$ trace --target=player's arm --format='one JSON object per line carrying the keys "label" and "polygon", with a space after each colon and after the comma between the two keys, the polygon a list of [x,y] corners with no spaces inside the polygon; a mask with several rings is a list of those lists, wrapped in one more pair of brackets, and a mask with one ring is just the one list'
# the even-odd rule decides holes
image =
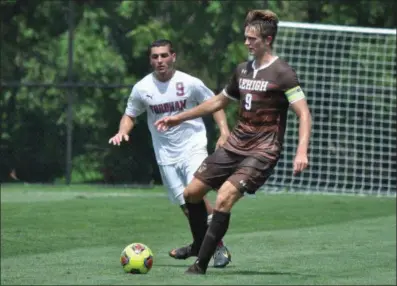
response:
{"label": "player's arm", "polygon": [[124,114],[120,120],[119,129],[118,133],[125,134],[129,134],[135,125],[135,117],[134,117]]}
{"label": "player's arm", "polygon": [[297,174],[304,170],[308,165],[308,150],[311,132],[311,128],[312,122],[311,114],[309,110],[308,105],[302,90],[299,86],[296,87],[286,92],[287,97],[291,104],[291,108],[296,114],[299,120],[299,139],[295,158],[294,163],[294,169],[293,173]]}
{"label": "player's arm", "polygon": [[[223,109],[221,109],[213,112],[213,117],[215,121],[218,126],[220,132],[220,136],[216,143],[216,147],[222,146],[227,140],[230,134],[229,128],[228,127],[225,113]],[[200,104],[214,97],[213,91],[208,88],[201,80],[195,79],[192,83],[192,96],[198,104]]]}
{"label": "player's arm", "polygon": [[[214,95],[213,91],[206,86],[202,81],[196,78],[192,81],[192,95],[198,104],[200,104],[214,97]],[[219,128],[221,137],[228,137],[230,133],[228,127],[226,118],[225,113],[222,109],[213,112],[213,117]]]}
{"label": "player's arm", "polygon": [[220,134],[225,136],[229,136],[230,134],[230,133],[227,122],[226,115],[223,109],[222,109],[213,113],[213,117],[220,131]]}
{"label": "player's arm", "polygon": [[216,144],[216,148],[217,148],[224,145],[226,142],[230,134],[225,113],[223,109],[220,110],[213,113],[213,117],[218,126],[220,132],[220,136]]}
{"label": "player's arm", "polygon": [[[203,116],[207,114],[213,113],[225,108],[229,104],[231,100],[239,100],[239,90],[237,78],[237,68],[229,83],[222,92],[215,96],[214,96],[195,107],[189,110],[183,112],[175,116],[165,117],[157,121],[155,124],[158,130],[163,131],[167,130],[170,127],[180,124],[181,122]],[[227,127],[226,119],[223,119],[221,114],[219,118],[215,118],[215,120],[220,119],[223,128]],[[220,115],[214,115],[217,117]]]}
{"label": "player's arm", "polygon": [[155,122],[155,126],[160,130],[165,131],[170,127],[175,126],[183,122],[192,119],[205,116],[203,115],[211,114],[222,109],[227,106],[229,102],[229,98],[221,93],[215,96],[214,96],[191,109],[178,114],[173,116],[165,117]]}
{"label": "player's arm", "polygon": [[134,85],[134,87],[128,100],[127,105],[125,112],[120,121],[119,125],[119,129],[116,135],[109,139],[109,144],[117,145],[119,146],[122,141],[129,141],[129,134],[134,127],[136,123],[136,117],[144,111],[144,105],[143,105],[137,90]]}
{"label": "player's arm", "polygon": [[229,101],[227,97],[222,94],[217,94],[219,95],[214,96],[208,100],[205,101],[199,105],[189,110],[183,112],[175,116],[175,117],[179,118],[177,119],[182,122],[188,120],[200,117],[203,117],[204,115],[211,114],[222,109],[228,105]]}
{"label": "player's arm", "polygon": [[116,135],[109,139],[109,143],[115,145],[120,145],[120,144],[123,140],[128,142],[129,138],[129,134],[135,125],[135,118],[128,115],[124,114],[121,119],[120,121],[118,133]]}

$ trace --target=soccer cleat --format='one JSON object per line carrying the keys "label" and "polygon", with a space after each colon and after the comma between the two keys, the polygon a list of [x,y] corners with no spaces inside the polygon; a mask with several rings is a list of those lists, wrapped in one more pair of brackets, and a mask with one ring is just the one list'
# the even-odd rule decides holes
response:
{"label": "soccer cleat", "polygon": [[205,271],[202,269],[200,267],[197,262],[197,260],[195,263],[188,268],[185,272],[187,274],[201,275],[205,275]]}
{"label": "soccer cleat", "polygon": [[171,250],[169,253],[170,256],[176,259],[182,259],[184,260],[190,257],[199,255],[198,254],[198,251],[194,249],[193,248],[191,243],[190,245],[175,249]]}
{"label": "soccer cleat", "polygon": [[222,245],[223,246],[218,246],[215,251],[213,258],[214,258],[214,267],[217,268],[222,268],[227,266],[231,261],[231,254],[227,248],[226,246]]}

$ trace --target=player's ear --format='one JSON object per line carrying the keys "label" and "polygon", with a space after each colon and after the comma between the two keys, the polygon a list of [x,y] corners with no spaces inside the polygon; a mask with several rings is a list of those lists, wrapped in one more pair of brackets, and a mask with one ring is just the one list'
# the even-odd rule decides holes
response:
{"label": "player's ear", "polygon": [[265,44],[269,46],[271,45],[273,38],[272,36],[267,36],[265,39]]}

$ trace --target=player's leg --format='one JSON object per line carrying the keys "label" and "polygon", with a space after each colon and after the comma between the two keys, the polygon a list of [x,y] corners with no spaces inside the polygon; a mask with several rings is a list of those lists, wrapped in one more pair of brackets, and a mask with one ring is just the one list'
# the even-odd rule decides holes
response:
{"label": "player's leg", "polygon": [[[184,175],[184,171],[185,167],[182,161],[171,165],[165,165],[159,166],[162,181],[168,192],[168,196],[171,202],[176,203],[179,205],[183,213],[189,218],[189,210],[185,202],[183,194],[185,187],[186,183],[186,179]],[[195,247],[192,251],[192,245],[185,246],[187,247],[180,248],[178,252],[174,251],[170,251],[169,255],[177,259],[185,259],[192,256],[197,256],[199,247]],[[200,162],[196,165],[198,165],[202,162]],[[203,196],[206,194],[204,192]],[[207,221],[207,217],[205,220]],[[204,234],[206,230],[205,228]]]}
{"label": "player's leg", "polygon": [[187,214],[187,209],[185,206],[185,201],[183,196],[184,184],[179,173],[177,164],[173,164],[171,165],[159,165],[159,169],[163,184],[167,191],[168,197],[171,202],[179,205],[183,213]]}
{"label": "player's leg", "polygon": [[[185,187],[193,180],[194,176],[194,174],[208,155],[207,151],[204,149],[202,150],[190,155],[189,158],[181,162],[179,171],[180,171]],[[208,220],[210,221],[213,212],[213,208],[209,200],[205,197],[203,198],[208,215]],[[188,214],[187,207],[183,206],[186,211]]]}
{"label": "player's leg", "polygon": [[194,174],[195,177],[193,179],[184,190],[184,196],[189,213],[189,224],[194,238],[193,251],[198,253],[198,251],[201,245],[207,229],[207,212],[203,198],[210,189],[218,189],[227,178],[232,174],[237,162],[231,155],[231,153],[219,147],[214,153],[206,158]]}
{"label": "player's leg", "polygon": [[[213,214],[213,208],[209,200],[205,195],[203,198],[203,199],[206,211],[207,211],[207,224],[209,225],[211,223]],[[186,217],[188,217],[189,212],[187,207],[185,202],[184,204],[180,206],[182,210]],[[223,245],[223,242],[221,242],[220,245]],[[183,191],[182,192],[183,194]]]}
{"label": "player's leg", "polygon": [[[184,181],[186,186],[192,181],[194,177],[194,173],[196,172],[208,155],[207,151],[206,150],[202,150],[202,151],[191,155],[184,163],[182,171]],[[204,201],[208,216],[207,222],[209,225],[212,219],[213,209],[213,208],[208,198],[205,196],[203,199]]]}
{"label": "player's leg", "polygon": [[185,200],[185,206],[187,210],[188,214],[188,219],[193,238],[193,243],[187,246],[186,246],[171,250],[169,253],[170,256],[176,259],[184,259],[188,258],[192,256],[197,256],[203,238],[208,228],[207,221],[208,216],[205,204],[203,199],[206,194],[211,188],[205,184],[198,180],[194,178],[190,183],[185,189],[185,192],[187,188],[195,193],[197,202],[193,203]]}
{"label": "player's leg", "polygon": [[[205,197],[203,198],[208,215],[207,220],[208,225],[211,221],[212,220],[213,208],[207,197]],[[188,217],[188,209],[183,199],[183,204],[180,205],[180,207],[185,216]],[[182,199],[183,197],[183,188],[182,190]]]}
{"label": "player's leg", "polygon": [[[188,210],[184,201],[183,204],[180,205],[180,207],[183,213],[187,218],[188,216]],[[182,192],[183,194],[183,191]]]}
{"label": "player's leg", "polygon": [[234,204],[241,198],[242,198],[245,192],[252,194],[256,192],[265,182],[270,175],[275,165],[275,161],[269,162],[264,162],[250,157],[244,159],[239,165],[239,167],[227,180],[218,191],[218,193],[215,205],[213,218],[212,222],[207,231],[202,243],[196,262],[188,269],[187,273],[198,274],[205,274],[209,262],[216,249],[217,244],[223,237],[226,233],[228,229],[231,214],[231,210]]}
{"label": "player's leg", "polygon": [[[204,151],[193,154],[184,163],[183,169],[181,170],[185,179],[186,185],[193,180],[195,172],[198,170],[202,163],[206,159],[207,155],[206,149]],[[214,259],[214,267],[221,268],[225,267],[229,264],[231,260],[231,256],[230,252],[226,246],[222,239],[218,244],[215,253],[213,257]],[[207,196],[204,196],[203,198],[207,212],[207,225],[211,224],[213,213],[213,208]]]}
{"label": "player's leg", "polygon": [[[189,209],[188,205],[185,201],[184,196],[185,183],[181,174],[181,166],[178,164],[173,164],[171,165],[165,165],[159,166],[160,173],[162,178],[162,181],[167,190],[169,200],[173,203],[178,203],[183,213],[189,218]],[[193,243],[187,246],[172,250],[169,253],[170,256],[177,259],[186,259],[192,256],[197,256],[199,248],[199,245],[201,245],[201,240],[198,244]],[[192,230],[193,237],[193,241],[195,236],[203,238],[207,228],[206,222],[203,229],[203,226],[194,229],[194,233]],[[206,214],[206,209],[203,201],[203,209]],[[207,220],[207,215],[205,215],[205,223]],[[203,193],[201,198],[204,197],[205,193]],[[205,186],[199,186],[199,188],[203,188]],[[201,207],[200,203],[197,207]],[[197,235],[198,232],[201,235]],[[191,224],[189,219],[190,226]],[[193,187],[195,186],[193,183]]]}
{"label": "player's leg", "polygon": [[[204,196],[203,199],[205,206],[205,207],[207,211],[207,224],[210,224],[211,220],[212,220],[213,208],[210,202],[206,196]],[[183,200],[183,204],[180,205],[180,207],[185,216],[188,217],[189,212],[185,202]],[[183,197],[183,188],[182,190],[182,199]]]}
{"label": "player's leg", "polygon": [[195,263],[188,269],[187,273],[201,274],[205,273],[212,256],[216,253],[217,246],[224,236],[228,228],[231,214],[230,213],[232,207],[243,195],[233,184],[228,181],[226,181],[218,191],[212,222],[209,226],[206,233],[199,251],[198,258]]}
{"label": "player's leg", "polygon": [[211,221],[212,220],[213,208],[208,198],[206,196],[203,198],[208,215],[207,220],[208,225]]}
{"label": "player's leg", "polygon": [[[231,253],[224,242],[223,240],[224,239],[220,240],[216,248],[215,252],[213,256],[214,260],[213,261],[213,266],[216,268],[223,268],[227,266],[231,261]],[[208,216],[207,217],[207,223],[208,227],[211,224],[214,210],[207,197],[204,197],[203,199],[205,203],[207,211]]]}

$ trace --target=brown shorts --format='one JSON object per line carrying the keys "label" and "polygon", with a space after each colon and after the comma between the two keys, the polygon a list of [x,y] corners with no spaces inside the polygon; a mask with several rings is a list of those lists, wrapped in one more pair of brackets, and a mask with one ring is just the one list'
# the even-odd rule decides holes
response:
{"label": "brown shorts", "polygon": [[222,148],[218,148],[216,151],[205,159],[194,175],[195,177],[216,190],[220,188],[225,181],[229,181],[231,183],[242,193],[246,192],[250,194],[253,194],[264,184],[271,174],[277,162],[277,160],[266,161],[262,156],[260,160],[255,157],[249,157],[237,154]]}

